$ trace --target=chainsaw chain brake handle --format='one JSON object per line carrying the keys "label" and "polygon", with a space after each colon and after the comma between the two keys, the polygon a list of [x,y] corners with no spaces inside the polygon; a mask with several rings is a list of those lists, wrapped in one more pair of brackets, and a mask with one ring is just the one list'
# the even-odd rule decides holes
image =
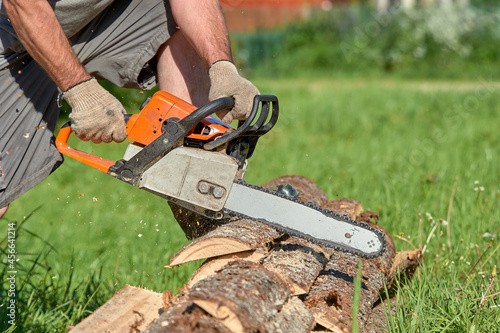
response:
{"label": "chainsaw chain brake handle", "polygon": [[[275,125],[278,115],[278,102],[276,96],[265,96],[259,95],[255,97],[253,106],[249,116],[244,122],[240,121],[238,128],[234,130],[221,122],[208,117],[218,111],[232,108],[234,104],[234,99],[230,97],[215,100],[197,109],[193,106],[163,91],[159,91],[153,97],[150,102],[146,101],[138,114],[125,115],[128,138],[145,147],[128,160],[111,161],[85,152],[70,148],[67,143],[72,131],[70,123],[66,123],[60,130],[56,140],[57,149],[63,154],[133,185],[137,185],[143,172],[173,149],[178,146],[180,141],[188,137],[192,140],[200,142],[204,150],[212,150],[228,142],[227,154],[240,159],[242,147],[247,147],[244,155],[249,157],[253,151],[258,137],[266,133]],[[203,136],[193,133],[201,125],[201,132],[207,131],[213,134],[206,140],[199,139]],[[170,109],[174,109],[174,106],[182,111],[179,116],[169,116]],[[151,119],[159,115],[165,114],[167,118],[155,119],[153,123]],[[254,122],[261,104],[263,109],[255,122]],[[269,118],[269,110],[272,103],[272,114]],[[154,111],[148,113],[148,107]],[[148,124],[144,127],[144,121]]]}

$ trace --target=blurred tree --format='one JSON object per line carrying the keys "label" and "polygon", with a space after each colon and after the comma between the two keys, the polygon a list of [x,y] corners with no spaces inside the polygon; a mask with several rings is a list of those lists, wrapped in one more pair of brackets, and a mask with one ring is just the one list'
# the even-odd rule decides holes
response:
{"label": "blurred tree", "polygon": [[496,7],[496,8],[500,7],[500,4],[498,0],[469,0],[470,4],[474,5],[475,6],[487,8],[491,8]]}
{"label": "blurred tree", "polygon": [[412,8],[418,5],[422,5],[439,4],[444,6],[459,5],[467,5],[470,3],[477,4],[481,6],[491,6],[495,5],[498,6],[498,0],[372,0],[380,11],[385,11],[394,6],[400,6],[404,8]]}

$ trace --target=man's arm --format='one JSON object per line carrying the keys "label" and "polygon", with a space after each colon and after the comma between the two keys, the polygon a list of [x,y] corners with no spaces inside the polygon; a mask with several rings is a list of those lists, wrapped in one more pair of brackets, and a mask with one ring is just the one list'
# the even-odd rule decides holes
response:
{"label": "man's arm", "polygon": [[241,77],[233,63],[227,29],[220,5],[219,0],[170,0],[173,15],[177,24],[187,39],[201,58],[209,70],[211,86],[208,99],[213,100],[223,97],[233,97],[235,101],[232,110],[219,111],[217,114],[223,122],[229,124],[235,119],[245,120],[251,112],[254,96],[260,93],[256,87],[249,81]]}
{"label": "man's arm", "polygon": [[91,140],[95,143],[116,141],[120,142],[126,139],[126,132],[123,114],[125,110],[119,101],[97,83],[86,71],[71,48],[70,44],[49,3],[45,0],[3,0],[3,4],[7,14],[21,42],[31,56],[47,73],[63,93],[64,98],[72,108],[70,117],[75,134],[83,140]]}
{"label": "man's arm", "polygon": [[84,80],[90,79],[90,75],[85,70],[78,60],[71,47],[49,3],[45,0],[3,0],[3,4],[11,22],[21,42],[28,52],[37,63],[41,65],[58,87],[63,91]]}
{"label": "man's arm", "polygon": [[218,0],[206,0],[202,1],[196,0],[170,0],[171,9],[177,24],[183,32],[184,35],[189,41],[208,68],[215,62],[219,60],[225,60],[232,61],[232,57],[229,42],[228,33],[224,18],[221,9],[220,4]]}

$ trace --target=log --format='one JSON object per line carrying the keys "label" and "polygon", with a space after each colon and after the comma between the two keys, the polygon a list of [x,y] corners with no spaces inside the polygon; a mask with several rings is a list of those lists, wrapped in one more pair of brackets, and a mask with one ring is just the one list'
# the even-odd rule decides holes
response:
{"label": "log", "polygon": [[276,186],[281,185],[287,184],[291,185],[298,191],[299,195],[298,199],[307,202],[311,202],[319,206],[323,206],[327,199],[327,195],[313,182],[309,179],[303,176],[295,175],[288,176],[283,176],[267,182],[260,185],[266,188],[272,188]]}
{"label": "log", "polygon": [[190,288],[197,282],[214,274],[229,263],[234,261],[241,260],[249,261],[254,262],[258,262],[261,258],[265,256],[265,253],[260,251],[253,250],[224,255],[215,258],[211,258],[206,261],[191,277],[188,281],[187,286]]}
{"label": "log", "polygon": [[339,214],[348,216],[354,220],[359,220],[362,211],[362,207],[360,202],[352,199],[343,198],[341,199],[327,201],[322,207],[330,210]]}
{"label": "log", "polygon": [[231,222],[220,226],[214,230],[185,247],[173,257],[171,259],[167,267],[173,267],[190,261],[220,256],[262,248],[264,252],[267,252],[268,243],[279,237],[280,233],[270,227],[259,222],[246,219],[236,219]]}
{"label": "log", "polygon": [[[253,292],[258,287],[266,286],[262,279],[258,278],[259,274],[268,275],[263,266],[255,263],[249,263],[240,260],[222,268],[220,272],[215,273],[209,278],[201,279],[202,283],[195,283],[191,288],[186,290],[181,307],[174,307],[160,319],[165,322],[163,328],[157,321],[155,329],[150,332],[248,332],[250,328],[242,323],[238,314],[243,313],[240,307],[246,307],[263,309],[270,307],[248,298],[247,293],[261,296],[267,294],[261,290]],[[302,301],[295,297],[290,297],[273,320],[274,325],[284,332],[305,332],[310,331],[310,324],[311,309],[307,309]],[[395,307],[394,298],[389,301],[374,303],[375,307],[366,311],[368,315],[364,318],[360,314],[360,319],[363,323],[361,332],[383,332],[387,328],[386,317],[389,305],[393,313]],[[315,322],[329,331],[336,332],[350,332],[350,326],[342,318],[344,310],[334,307],[324,312],[313,312]],[[399,252],[390,273],[397,272],[404,275],[403,269],[412,273],[418,265],[418,251]],[[339,304],[339,293],[332,293],[327,301],[328,305]],[[286,282],[282,280],[281,284],[267,286],[275,292],[276,285],[282,293],[286,295]],[[263,332],[276,332],[272,329],[263,324],[261,328]],[[241,295],[234,295],[229,290],[246,291]],[[239,265],[243,265],[247,275],[242,275]],[[251,280],[251,288],[244,284]],[[273,297],[283,301],[283,296]],[[333,313],[337,314],[332,318],[327,317]],[[292,307],[293,311],[286,310],[288,306]],[[362,280],[366,287],[366,280],[365,276]],[[386,267],[383,265],[373,265],[377,267]],[[261,273],[256,274],[254,269]],[[232,304],[237,300],[237,305]],[[362,273],[365,274],[365,266]],[[170,329],[175,326],[175,330]]]}
{"label": "log", "polygon": [[358,316],[360,332],[383,332],[386,327],[385,311],[389,305],[394,309],[394,299],[386,299],[385,286],[391,291],[395,290],[395,280],[410,278],[420,262],[421,254],[419,250],[397,253],[391,236],[381,227],[373,222],[378,222],[379,213],[364,212],[359,201],[346,198],[328,201],[325,193],[307,178],[299,176],[285,176],[263,184],[267,187],[285,184],[289,184],[299,191],[299,199],[310,202],[379,229],[386,234],[386,250],[382,256],[371,259],[364,259],[315,244],[303,239],[283,235],[260,222],[237,218],[207,226],[199,226],[211,222],[184,212],[178,212],[176,218],[183,219],[184,227],[189,229],[190,223],[196,230],[190,235],[202,235],[182,250],[170,260],[170,267],[196,259],[209,258],[194,274],[177,296],[172,298],[172,292],[163,294],[163,306],[166,310],[146,329],[149,333],[172,332],[292,332],[350,332],[354,290],[354,281],[358,271],[358,260],[362,262],[362,285]]}
{"label": "log", "polygon": [[129,286],[128,285],[121,289],[109,300],[92,314],[70,330],[73,333],[98,332],[116,333],[121,332],[138,332],[147,328],[158,316],[164,309],[164,304],[162,294],[157,293],[140,288]]}
{"label": "log", "polygon": [[[260,259],[261,266],[277,274],[283,281],[292,295],[306,294],[305,303],[314,315],[316,322],[333,331],[349,331],[351,324],[341,324],[350,318],[352,310],[352,304],[345,306],[343,312],[341,307],[334,306],[339,300],[338,293],[325,293],[333,282],[331,277],[324,279],[333,271],[352,271],[343,277],[350,277],[350,286],[343,285],[340,289],[349,290],[350,295],[344,295],[345,300],[352,299],[353,290],[352,283],[357,272],[357,260],[347,260],[358,257],[348,255],[342,252],[332,251],[302,239],[288,237],[274,243],[266,255],[265,251],[255,254],[255,250],[244,252],[243,257],[252,257],[254,262]],[[318,205],[354,219],[363,219],[370,220],[379,216],[375,213],[371,212],[362,213],[362,206],[358,201],[350,199],[326,200],[322,191],[309,180],[299,176],[283,177],[262,185],[267,187],[279,184],[290,184],[296,188],[302,196],[302,200],[314,202]],[[388,241],[388,249],[382,258],[367,260],[363,264],[363,273],[373,278],[363,280],[366,291],[362,293],[366,299],[361,307],[360,317],[363,321],[370,312],[373,305],[379,298],[379,293],[392,266],[392,260],[396,251],[389,235],[386,235]],[[214,274],[221,267],[239,257],[224,256],[213,258],[201,267],[189,284],[191,287],[196,282]],[[217,312],[209,307],[205,300],[197,304],[217,318]],[[346,265],[340,267],[324,267],[328,263],[335,263],[344,260]],[[318,195],[321,199],[313,199]],[[315,288],[311,290],[314,282]]]}
{"label": "log", "polygon": [[307,294],[316,278],[321,271],[328,260],[329,255],[327,249],[321,246],[299,238],[290,238],[274,245],[271,251],[261,260],[263,267],[277,274],[285,283],[288,287],[292,295],[298,295]]}
{"label": "log", "polygon": [[[145,331],[151,333],[176,332],[185,332],[178,328],[182,326],[190,328],[189,332],[203,332],[200,330],[191,330],[191,328],[200,326],[200,318],[203,314],[203,325],[214,329],[218,325],[225,326],[219,332],[305,332],[311,329],[313,322],[313,318],[301,301],[291,296],[287,288],[279,277],[256,263],[239,260],[228,264],[215,274],[201,280],[192,286],[187,294],[183,296],[184,301],[174,306],[163,314]],[[205,313],[199,313],[200,308]]]}
{"label": "log", "polygon": [[219,219],[211,219],[195,212],[189,210],[169,201],[168,202],[173,214],[179,225],[185,234],[187,239],[192,240],[201,237],[223,225],[230,222],[232,220],[227,218]]}
{"label": "log", "polygon": [[[279,276],[292,295],[305,295],[306,304],[315,318],[316,322],[329,329],[335,331],[350,330],[350,324],[344,325],[340,322],[348,320],[352,311],[352,304],[346,307],[344,311],[334,306],[338,298],[338,294],[325,293],[333,282],[327,278],[325,283],[325,276],[332,272],[332,267],[324,267],[329,261],[334,262],[357,257],[348,255],[344,253],[330,250],[302,239],[287,237],[282,237],[279,242],[274,242],[265,255],[266,247],[261,247],[262,251],[257,253],[253,250],[245,252],[241,257],[249,257],[254,261],[259,260],[263,267]],[[308,179],[298,176],[288,176],[263,184],[266,188],[280,184],[290,184],[298,190],[304,201],[309,201],[342,215],[346,215],[353,219],[367,219],[378,218],[378,214],[371,212],[362,213],[362,207],[359,201],[344,198],[335,200],[327,201],[324,193]],[[364,273],[373,276],[372,280],[379,283],[371,287],[360,316],[369,314],[372,306],[378,299],[378,293],[386,281],[385,277],[390,270],[395,252],[394,246],[389,235],[385,235],[389,239],[388,248],[383,258],[365,262]],[[194,274],[189,286],[213,274],[227,263],[240,258],[239,256],[227,256],[215,257],[206,263]],[[352,281],[357,272],[357,261],[347,260],[344,266],[336,270],[352,270],[350,286],[341,286],[350,292],[351,301],[353,292]],[[215,316],[217,313],[213,310],[208,312]],[[206,310],[209,308],[206,303],[202,303]],[[314,282],[317,285],[311,290]],[[364,282],[366,288],[367,283],[372,281]],[[257,228],[252,231],[257,233]]]}

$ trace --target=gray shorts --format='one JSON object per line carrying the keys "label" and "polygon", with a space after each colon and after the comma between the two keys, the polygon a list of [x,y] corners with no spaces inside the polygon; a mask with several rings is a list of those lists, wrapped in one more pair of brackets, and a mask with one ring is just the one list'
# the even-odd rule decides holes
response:
{"label": "gray shorts", "polygon": [[[53,134],[59,113],[57,102],[58,89],[41,67],[26,53],[21,53],[13,57],[9,65],[0,71],[0,208],[8,204],[43,180],[62,163],[63,159],[55,147]],[[154,61],[157,50],[176,30],[176,25],[171,15],[169,5],[161,0],[129,0],[127,1],[115,1],[83,29],[70,39],[76,54],[89,73],[99,79],[108,80],[121,87],[144,89],[150,89],[156,85]]]}

